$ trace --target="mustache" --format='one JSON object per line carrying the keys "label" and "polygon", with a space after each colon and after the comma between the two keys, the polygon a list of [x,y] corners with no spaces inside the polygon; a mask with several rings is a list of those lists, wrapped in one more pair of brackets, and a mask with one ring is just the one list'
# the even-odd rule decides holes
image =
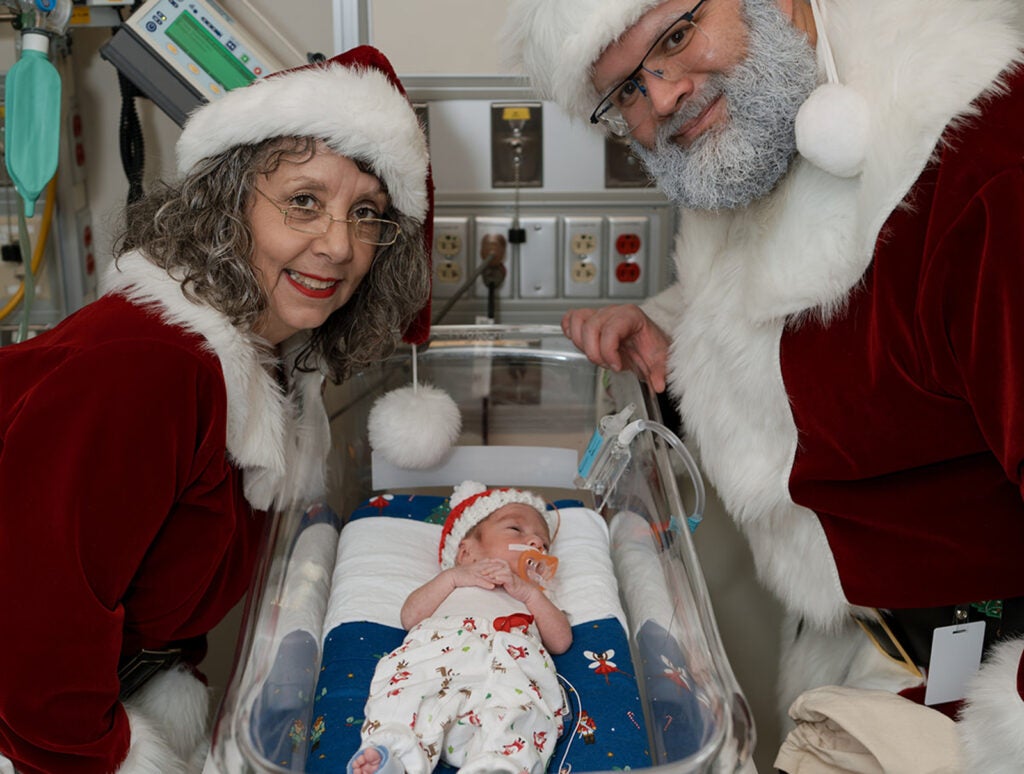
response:
{"label": "mustache", "polygon": [[712,79],[704,88],[701,93],[686,100],[673,116],[659,128],[657,135],[657,143],[669,142],[680,130],[684,126],[698,117],[707,107],[724,94],[724,88],[718,79]]}

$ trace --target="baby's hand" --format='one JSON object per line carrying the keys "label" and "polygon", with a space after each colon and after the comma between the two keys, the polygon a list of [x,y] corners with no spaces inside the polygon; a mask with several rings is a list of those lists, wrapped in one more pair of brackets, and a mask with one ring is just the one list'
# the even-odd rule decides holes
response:
{"label": "baby's hand", "polygon": [[455,588],[473,586],[490,589],[502,584],[498,582],[499,573],[503,564],[507,569],[507,564],[499,560],[493,559],[482,559],[470,564],[455,566],[449,570]]}
{"label": "baby's hand", "polygon": [[507,593],[519,602],[528,603],[535,593],[540,593],[540,589],[536,586],[518,575],[506,561],[496,560],[502,565],[495,578],[496,584],[502,586]]}

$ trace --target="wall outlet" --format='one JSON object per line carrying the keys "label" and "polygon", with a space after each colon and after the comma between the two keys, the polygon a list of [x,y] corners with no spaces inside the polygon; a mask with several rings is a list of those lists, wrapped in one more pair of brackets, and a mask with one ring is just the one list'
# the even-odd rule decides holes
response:
{"label": "wall outlet", "polygon": [[609,217],[609,244],[613,247],[609,252],[607,278],[609,298],[641,299],[646,297],[649,271],[649,217]]}
{"label": "wall outlet", "polygon": [[[507,243],[508,230],[511,226],[511,217],[486,216],[475,218],[474,228],[475,236],[475,246],[472,257],[474,270],[487,255],[500,248],[504,253],[503,262],[506,272],[505,277],[497,289],[497,297],[502,298],[511,298],[513,286],[513,268]],[[473,295],[479,298],[488,298],[488,289],[481,276],[474,282]]]}
{"label": "wall outlet", "polygon": [[598,216],[573,216],[564,218],[564,236],[562,256],[564,268],[563,280],[565,297],[574,298],[599,298],[601,291],[601,267],[606,259],[603,248],[604,220]]}
{"label": "wall outlet", "polygon": [[438,298],[450,298],[466,279],[470,267],[468,251],[469,238],[468,217],[447,217],[434,218],[434,239],[432,251],[433,279],[433,297]]}

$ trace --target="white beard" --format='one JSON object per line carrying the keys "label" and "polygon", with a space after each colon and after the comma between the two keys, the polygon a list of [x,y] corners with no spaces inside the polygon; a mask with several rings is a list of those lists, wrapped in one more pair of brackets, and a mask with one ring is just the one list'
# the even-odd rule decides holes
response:
{"label": "white beard", "polygon": [[[816,55],[803,33],[794,28],[773,0],[746,0],[744,5],[749,33],[749,49],[747,57],[727,74],[713,73],[702,93],[684,105],[670,121],[659,129],[656,145],[652,150],[633,142],[633,150],[671,201],[684,208],[702,210],[734,209],[745,206],[771,192],[788,169],[796,150],[794,124],[797,111],[818,83]],[[697,116],[719,96],[724,96],[729,115],[727,124],[702,136],[686,149],[670,140],[680,127]]]}

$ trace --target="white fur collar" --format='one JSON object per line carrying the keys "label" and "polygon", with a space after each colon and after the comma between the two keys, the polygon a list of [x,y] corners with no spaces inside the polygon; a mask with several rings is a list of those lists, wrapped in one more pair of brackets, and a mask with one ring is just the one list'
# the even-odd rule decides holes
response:
{"label": "white fur collar", "polygon": [[[123,255],[103,276],[103,291],[121,293],[137,304],[156,305],[165,321],[203,337],[221,362],[227,394],[227,451],[234,462],[245,471],[246,497],[255,508],[281,507],[323,496],[324,468],[329,441],[329,429],[321,398],[322,375],[297,372],[293,384],[286,396],[270,373],[273,357],[258,337],[238,330],[222,313],[184,297],[180,282],[136,252]],[[285,366],[288,370],[303,339],[301,334],[286,342]]]}
{"label": "white fur collar", "polygon": [[971,114],[971,100],[993,87],[998,74],[1019,57],[1024,38],[1013,25],[1016,6],[1006,0],[975,0],[966,14],[962,0],[831,0],[828,6],[828,33],[842,82],[863,94],[871,107],[871,141],[862,174],[856,178],[835,178],[799,158],[774,195],[742,211],[717,213],[683,212],[675,250],[678,284],[644,306],[655,320],[674,333],[669,378],[685,423],[699,445],[704,467],[732,515],[749,535],[760,577],[795,611],[826,627],[842,619],[847,607],[828,543],[814,514],[792,503],[787,484],[798,440],[781,375],[778,348],[784,324],[795,314],[820,312],[826,315],[841,307],[868,267],[880,228],[918,178],[949,120]]}

